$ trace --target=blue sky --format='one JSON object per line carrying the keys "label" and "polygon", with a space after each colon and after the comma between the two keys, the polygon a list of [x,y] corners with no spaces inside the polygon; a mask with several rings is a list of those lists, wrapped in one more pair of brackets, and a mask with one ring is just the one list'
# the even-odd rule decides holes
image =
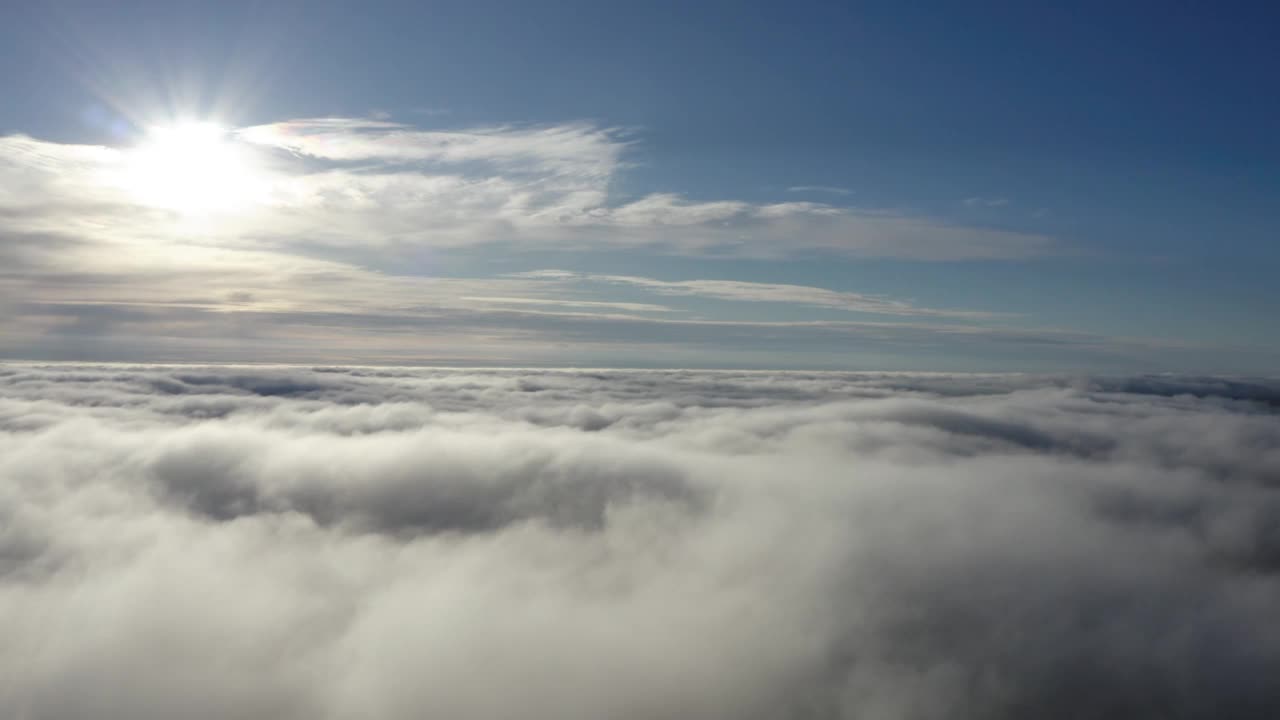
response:
{"label": "blue sky", "polygon": [[[1276,331],[1280,100],[1273,90],[1280,59],[1270,36],[1280,12],[1262,3],[1015,3],[507,2],[47,3],[12,9],[0,27],[0,180],[0,237],[8,270],[0,274],[1,355],[57,359],[431,362],[995,370],[1182,370],[1270,372],[1280,354]],[[165,147],[146,129],[208,121],[225,134]]]}

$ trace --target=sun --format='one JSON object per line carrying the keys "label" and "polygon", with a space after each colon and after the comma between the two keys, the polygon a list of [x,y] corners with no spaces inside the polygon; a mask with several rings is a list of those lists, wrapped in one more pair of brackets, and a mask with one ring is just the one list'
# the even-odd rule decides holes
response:
{"label": "sun", "polygon": [[264,188],[264,175],[243,143],[235,140],[226,128],[211,122],[189,122],[168,126],[151,128],[139,146],[125,152],[121,183],[135,200],[143,204],[189,214],[202,214],[246,209],[258,200]]}

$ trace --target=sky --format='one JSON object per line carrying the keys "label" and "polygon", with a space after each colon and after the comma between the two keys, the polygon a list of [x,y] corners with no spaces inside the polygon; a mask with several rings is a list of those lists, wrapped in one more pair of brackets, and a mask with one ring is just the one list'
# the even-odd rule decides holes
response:
{"label": "sky", "polygon": [[510,2],[10,3],[0,24],[0,350],[16,359],[933,370],[1270,372],[1280,357],[1277,233],[1280,228],[1276,27],[1280,12],[1265,3],[1206,3]]}
{"label": "sky", "polygon": [[1273,719],[1280,704],[1280,376],[1280,262],[1279,9],[1262,2],[615,2],[611,0],[0,2],[0,709],[17,720],[646,718],[896,720],[1137,717]]}

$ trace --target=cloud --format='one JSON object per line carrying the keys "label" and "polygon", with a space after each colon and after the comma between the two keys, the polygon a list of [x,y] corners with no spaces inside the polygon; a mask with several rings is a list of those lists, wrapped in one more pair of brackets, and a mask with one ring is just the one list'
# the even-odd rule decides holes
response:
{"label": "cloud", "polygon": [[660,190],[635,198],[620,197],[610,189],[626,169],[636,140],[622,130],[582,123],[542,126],[498,126],[451,130],[426,130],[384,120],[321,117],[237,129],[231,142],[252,162],[254,183],[239,190],[253,202],[193,222],[130,191],[128,149],[62,144],[18,136],[0,137],[0,177],[8,191],[0,197],[0,220],[7,231],[74,234],[91,240],[127,245],[199,241],[224,246],[288,248],[292,252],[340,247],[359,253],[407,245],[436,248],[500,246],[523,248],[646,248],[669,253],[782,257],[815,252],[864,257],[896,257],[929,261],[1026,258],[1058,252],[1052,240],[1042,236],[954,225],[901,213],[806,202],[753,203],[737,200],[698,201]]}
{"label": "cloud", "polygon": [[1094,717],[1157,714],[1191,718],[1266,718],[1279,701],[1272,679],[1280,668],[1280,634],[1270,628],[1280,593],[1280,427],[1275,380],[1178,376],[1099,378],[1012,375],[474,370],[9,364],[0,368],[0,700],[16,718],[386,718],[774,718]]}
{"label": "cloud", "polygon": [[661,295],[702,297],[723,300],[751,302],[787,303],[873,314],[950,318],[991,319],[1000,314],[975,311],[920,307],[907,302],[856,293],[835,291],[817,287],[786,284],[717,280],[666,281],[636,276],[592,274],[580,274],[559,270],[536,270],[512,274],[512,277],[556,281],[574,280],[628,285]]}
{"label": "cloud", "polygon": [[329,118],[291,121],[243,128],[235,132],[239,137],[251,143],[279,147],[307,156],[336,160],[383,160],[400,161],[423,160],[439,163],[460,164],[480,161],[526,170],[592,176],[606,176],[611,174],[626,146],[618,130],[604,129],[587,124],[531,127],[497,126],[455,131],[420,130],[407,125],[380,120]]}
{"label": "cloud", "polygon": [[[0,357],[167,361],[209,358],[228,361],[396,363],[468,365],[588,364],[593,366],[740,367],[800,366],[846,368],[853,366],[948,367],[992,366],[991,356],[998,355],[1005,367],[1060,369],[1104,366],[1122,368],[1157,355],[1167,363],[1193,364],[1205,353],[1216,359],[1221,350],[1177,342],[1102,336],[1067,331],[986,326],[947,320],[736,320],[705,318],[676,308],[650,304],[566,299],[557,288],[522,288],[549,281],[511,278],[502,281],[446,279],[428,282],[357,272],[322,273],[322,267],[282,276],[309,286],[306,295],[291,297],[250,274],[206,281],[179,276],[165,289],[177,300],[13,300],[0,345]],[[186,282],[198,286],[201,294],[180,288]],[[56,285],[43,291],[59,294]]]}
{"label": "cloud", "polygon": [[[0,357],[38,359],[181,360],[420,363],[503,365],[556,364],[775,367],[991,367],[994,353],[1005,368],[1129,367],[1156,357],[1173,368],[1211,364],[1198,358],[1220,359],[1221,349],[1174,341],[1102,336],[1054,329],[1010,327],[998,317],[967,310],[925,307],[900,300],[793,285],[702,280],[673,282],[628,275],[579,274],[553,269],[488,278],[447,278],[392,275],[344,263],[264,250],[159,247],[130,254],[56,235],[18,235],[6,249],[8,261],[0,270]],[[709,317],[687,300],[700,299],[879,314],[881,319]],[[630,289],[623,298],[609,288]]]}
{"label": "cloud", "polygon": [[988,208],[1001,207],[1008,205],[1010,201],[1006,198],[1002,197],[994,197],[990,198],[982,197],[971,197],[964,200],[963,204],[968,207],[986,207]]}
{"label": "cloud", "polygon": [[526,306],[530,305],[556,307],[617,310],[632,312],[669,312],[673,309],[664,306],[646,303],[609,302],[578,300],[562,300],[507,297],[463,297],[462,300],[484,304]]}
{"label": "cloud", "polygon": [[[434,132],[383,120],[328,118],[242,128],[234,140],[265,188],[253,202],[231,213],[213,203],[194,214],[150,203],[121,178],[131,164],[129,149],[55,143],[22,136],[0,137],[0,357],[42,359],[411,362],[505,365],[580,362],[603,365],[872,367],[1039,368],[1221,368],[1223,354],[1187,343],[1104,337],[1055,328],[1008,328],[1009,316],[806,286],[722,280],[664,281],[624,272],[565,276],[443,277],[459,258],[502,261],[502,271],[545,265],[548,252],[588,251],[629,264],[640,251],[725,257],[790,258],[829,255],[946,260],[1029,257],[1057,250],[1050,238],[947,224],[898,212],[803,202],[700,201],[666,191],[623,197],[612,190],[638,148],[623,130],[581,123],[547,126],[502,126]],[[692,300],[787,304],[796,310],[876,313],[894,322],[847,322],[820,315],[786,323],[700,315]],[[1273,352],[1237,347],[1232,355],[1244,370],[1272,364]]]}
{"label": "cloud", "polygon": [[787,188],[787,192],[804,193],[824,193],[845,196],[854,194],[854,191],[843,187],[812,185],[804,185],[802,186],[792,186]]}

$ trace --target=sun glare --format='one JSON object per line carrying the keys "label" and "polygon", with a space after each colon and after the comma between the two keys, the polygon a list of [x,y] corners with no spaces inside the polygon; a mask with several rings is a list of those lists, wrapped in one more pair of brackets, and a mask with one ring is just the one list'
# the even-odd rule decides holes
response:
{"label": "sun glare", "polygon": [[242,144],[230,138],[226,129],[213,123],[194,122],[165,127],[152,128],[139,146],[127,152],[123,178],[123,185],[139,202],[185,213],[198,213],[241,210],[252,204],[262,193],[263,176]]}

